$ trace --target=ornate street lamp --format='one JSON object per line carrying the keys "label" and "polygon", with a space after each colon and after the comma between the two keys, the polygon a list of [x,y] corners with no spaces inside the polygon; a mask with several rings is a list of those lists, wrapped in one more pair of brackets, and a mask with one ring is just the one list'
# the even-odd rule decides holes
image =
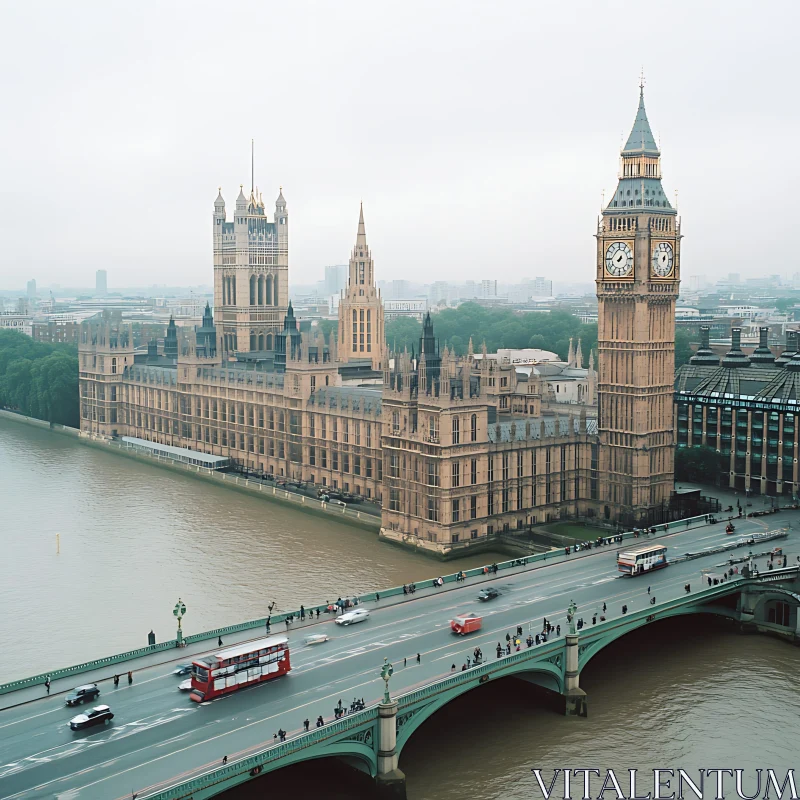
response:
{"label": "ornate street lamp", "polygon": [[187,610],[186,605],[179,599],[173,610],[173,614],[177,619],[178,623],[177,636],[177,647],[183,647],[183,637],[181,625],[181,621]]}
{"label": "ornate street lamp", "polygon": [[567,612],[567,618],[570,628],[570,634],[574,635],[577,633],[575,615],[577,610],[577,606],[573,600],[571,600]]}
{"label": "ornate street lamp", "polygon": [[381,669],[381,676],[385,683],[385,692],[383,702],[385,704],[390,704],[391,700],[389,692],[389,680],[393,673],[393,665],[388,662],[388,658],[384,657],[384,664]]}

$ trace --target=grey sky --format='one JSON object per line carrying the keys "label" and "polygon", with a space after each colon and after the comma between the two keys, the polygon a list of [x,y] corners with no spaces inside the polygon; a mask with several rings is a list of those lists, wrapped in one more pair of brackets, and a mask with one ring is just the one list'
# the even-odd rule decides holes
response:
{"label": "grey sky", "polygon": [[250,184],[250,137],[256,139],[256,181],[270,210],[282,184],[290,215],[290,279],[294,284],[320,279],[323,265],[346,261],[355,237],[359,203],[362,199],[378,279],[447,280],[494,278],[511,281],[542,274],[561,280],[593,280],[595,220],[603,188],[608,195],[615,186],[621,133],[627,135],[635,116],[640,68],[645,66],[647,115],[663,149],[664,186],[670,197],[677,187],[684,227],[683,274],[787,274],[800,270],[797,245],[798,119],[797,2],[380,2],[97,2],[1,2],[0,61],[3,112],[0,127],[0,287],[19,287],[32,276],[42,284],[93,285],[95,269],[108,268],[110,286],[212,282],[211,216],[218,185],[231,212],[240,183]]}

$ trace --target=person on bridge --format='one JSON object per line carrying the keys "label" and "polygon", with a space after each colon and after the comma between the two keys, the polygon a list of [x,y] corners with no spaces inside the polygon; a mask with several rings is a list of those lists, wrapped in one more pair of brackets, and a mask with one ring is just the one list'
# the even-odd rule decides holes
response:
{"label": "person on bridge", "polygon": [[301,621],[305,621],[305,609],[303,605],[301,603],[300,610],[300,617]]}
{"label": "person on bridge", "polygon": [[511,637],[509,633],[507,633],[505,638],[507,643],[510,641]]}
{"label": "person on bridge", "polygon": [[416,658],[417,664],[420,664],[421,662],[421,657],[420,653],[417,653]]}
{"label": "person on bridge", "polygon": [[320,715],[317,719],[316,723],[316,727],[322,727],[324,724],[324,720],[322,716]]}
{"label": "person on bridge", "polygon": [[286,739],[286,731],[285,731],[281,728],[279,728],[278,735],[281,742],[284,742]]}
{"label": "person on bridge", "polygon": [[511,647],[510,640],[507,644],[506,649],[506,654],[509,655],[511,654]]}
{"label": "person on bridge", "polygon": [[466,666],[469,667],[471,662],[470,656],[468,656],[467,659]]}
{"label": "person on bridge", "polygon": [[627,605],[623,605],[622,608],[622,613],[625,614],[627,613]]}
{"label": "person on bridge", "polygon": [[451,672],[454,671],[455,671],[456,667],[455,663],[454,662],[451,666]]}
{"label": "person on bridge", "polygon": [[604,601],[602,608],[603,613],[605,613],[607,609],[606,604]]}
{"label": "person on bridge", "polygon": [[595,625],[597,620],[597,616],[595,613],[592,618],[592,624]]}
{"label": "person on bridge", "polygon": [[129,685],[133,683],[132,671],[129,671],[127,676]]}
{"label": "person on bridge", "polygon": [[652,587],[648,586],[647,590],[648,596],[651,592],[651,588]]}
{"label": "person on bridge", "polygon": [[47,675],[44,683],[48,696],[50,692],[51,680],[49,675]]}
{"label": "person on bridge", "polygon": [[225,755],[222,760],[222,764],[225,765],[226,765],[228,760],[228,756],[226,755]]}
{"label": "person on bridge", "polygon": [[560,636],[560,632],[561,628],[559,623],[556,627],[556,632],[557,636]]}
{"label": "person on bridge", "polygon": [[404,661],[403,665],[404,669],[407,665],[407,657],[404,657]]}
{"label": "person on bridge", "polygon": [[307,717],[304,721],[303,726],[304,724],[304,729],[306,732],[309,731],[310,726],[310,722],[308,718]]}
{"label": "person on bridge", "polygon": [[687,593],[690,592],[690,585],[688,582],[685,586],[685,590]]}
{"label": "person on bridge", "polygon": [[520,636],[522,635],[523,631],[523,629],[521,625],[518,625],[517,628],[517,635]]}
{"label": "person on bridge", "polygon": [[500,658],[502,654],[502,648],[500,643],[498,643],[496,648],[497,654],[497,658]]}
{"label": "person on bridge", "polygon": [[219,647],[223,646],[223,642],[220,635],[220,637],[218,637],[218,645]]}
{"label": "person on bridge", "polygon": [[656,598],[657,597],[653,596],[650,601],[651,605],[654,605],[656,602]]}
{"label": "person on bridge", "polygon": [[114,674],[114,680],[113,678],[115,688],[118,687],[119,683],[119,675]]}

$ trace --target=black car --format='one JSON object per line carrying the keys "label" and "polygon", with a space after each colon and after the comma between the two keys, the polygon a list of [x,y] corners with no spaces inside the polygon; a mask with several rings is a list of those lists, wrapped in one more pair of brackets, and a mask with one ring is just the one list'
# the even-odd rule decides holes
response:
{"label": "black car", "polygon": [[94,700],[101,693],[96,684],[89,684],[78,687],[68,694],[65,699],[68,706],[73,706],[85,702]]}
{"label": "black car", "polygon": [[173,674],[180,675],[186,675],[191,674],[192,670],[192,663],[179,664],[176,669],[173,670]]}
{"label": "black car", "polygon": [[87,713],[80,714],[70,720],[69,727],[73,730],[79,730],[101,724],[106,724],[115,716],[107,705],[100,705],[95,707]]}
{"label": "black car", "polygon": [[487,601],[495,598],[499,596],[498,590],[492,587],[487,588],[483,589],[479,592],[478,599],[482,601]]}

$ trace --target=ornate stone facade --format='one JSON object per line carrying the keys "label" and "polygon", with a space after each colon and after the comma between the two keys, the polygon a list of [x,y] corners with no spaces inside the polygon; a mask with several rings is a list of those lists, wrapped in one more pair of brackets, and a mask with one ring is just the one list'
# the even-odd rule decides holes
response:
{"label": "ornate stone facade", "polygon": [[[644,523],[658,520],[673,487],[673,426],[674,308],[680,273],[680,232],[677,217],[660,188],[660,158],[640,99],[638,117],[622,155],[619,186],[596,228],[599,319],[598,423],[593,417],[594,368],[586,374],[585,406],[552,402],[543,370],[518,370],[509,359],[488,359],[486,351],[455,357],[436,340],[430,315],[426,316],[417,353],[386,353],[382,311],[361,212],[347,289],[340,305],[338,342],[313,332],[301,334],[287,296],[287,215],[282,193],[277,200],[274,223],[267,222],[261,199],[238,197],[234,222],[227,222],[221,195],[214,210],[215,308],[195,335],[170,341],[170,353],[135,354],[128,331],[104,318],[84,324],[80,348],[81,431],[96,436],[128,435],[225,456],[244,467],[368,497],[382,504],[382,536],[444,554],[456,546],[541,522],[575,516]],[[569,370],[582,369],[582,355],[571,350]]]}

